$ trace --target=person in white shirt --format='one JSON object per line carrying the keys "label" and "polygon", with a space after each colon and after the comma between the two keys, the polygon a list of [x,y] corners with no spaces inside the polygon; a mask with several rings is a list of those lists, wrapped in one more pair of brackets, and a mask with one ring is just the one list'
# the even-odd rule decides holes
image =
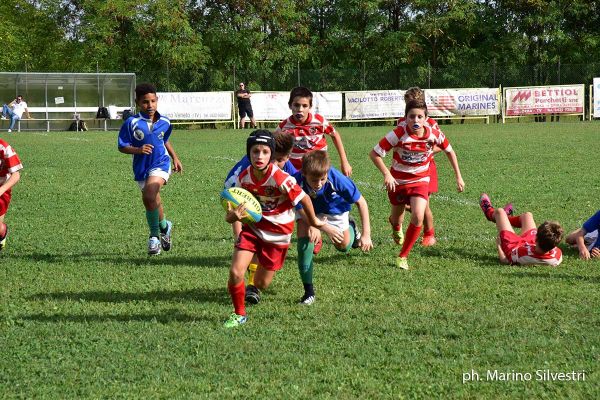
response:
{"label": "person in white shirt", "polygon": [[11,103],[3,105],[2,114],[2,119],[10,118],[11,122],[9,127],[8,132],[12,132],[16,121],[22,119],[24,112],[27,116],[27,118],[31,118],[29,111],[27,107],[27,103],[23,99],[22,95],[18,95]]}

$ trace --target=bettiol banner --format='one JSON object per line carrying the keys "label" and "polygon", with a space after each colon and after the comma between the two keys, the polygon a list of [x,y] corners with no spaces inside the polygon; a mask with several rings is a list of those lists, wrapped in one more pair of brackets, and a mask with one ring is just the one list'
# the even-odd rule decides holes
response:
{"label": "bettiol banner", "polygon": [[433,117],[440,116],[479,116],[496,115],[500,114],[500,91],[496,88],[469,88],[465,89],[429,89],[425,90],[426,101],[429,115]]}
{"label": "bettiol banner", "polygon": [[232,92],[163,92],[158,94],[158,110],[161,115],[164,115],[173,120],[232,120]]}
{"label": "bettiol banner", "polygon": [[505,89],[506,115],[513,116],[539,114],[558,114],[562,113],[573,114],[579,114],[584,112],[584,85],[558,85],[554,86],[518,87]]}
{"label": "bettiol banner", "polygon": [[[292,114],[288,104],[289,98],[289,92],[257,92],[251,94],[251,103],[255,119],[262,121],[281,121],[287,118]],[[313,97],[311,113],[317,113],[323,115],[325,118],[333,120],[342,118],[342,92],[314,92]]]}
{"label": "bettiol banner", "polygon": [[386,118],[396,118],[404,114],[405,105],[403,96],[405,91],[401,90],[393,90],[389,91],[358,91],[345,93],[345,119],[352,120]]}
{"label": "bettiol banner", "polygon": [[600,78],[594,78],[593,81],[593,117],[596,118],[600,118]]}

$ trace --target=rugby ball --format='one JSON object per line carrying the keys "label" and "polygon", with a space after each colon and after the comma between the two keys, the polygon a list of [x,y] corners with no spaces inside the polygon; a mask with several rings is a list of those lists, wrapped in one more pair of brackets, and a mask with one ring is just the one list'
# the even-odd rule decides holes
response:
{"label": "rugby ball", "polygon": [[239,187],[231,187],[233,188],[226,189],[221,192],[221,203],[224,209],[228,210],[228,203],[235,207],[245,202],[246,211],[247,211],[246,215],[241,221],[245,223],[254,223],[259,221],[262,217],[262,209],[260,204],[256,198],[248,191]]}

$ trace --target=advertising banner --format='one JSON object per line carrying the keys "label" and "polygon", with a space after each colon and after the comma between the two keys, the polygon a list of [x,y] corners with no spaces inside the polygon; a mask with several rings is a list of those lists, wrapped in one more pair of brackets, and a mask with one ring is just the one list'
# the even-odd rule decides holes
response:
{"label": "advertising banner", "polygon": [[345,93],[345,105],[346,109],[345,116],[346,120],[374,119],[390,119],[402,116],[404,112],[405,105],[403,96],[405,91],[401,90],[389,90],[387,91],[357,91]]}
{"label": "advertising banner", "polygon": [[425,94],[429,115],[433,117],[446,116],[479,116],[496,115],[500,114],[500,92],[498,88],[467,88],[465,89],[426,89]]}
{"label": "advertising banner", "polygon": [[552,86],[516,87],[505,89],[504,95],[506,106],[505,114],[508,116],[514,116],[540,114],[580,114],[584,112],[584,85],[556,85]]}
{"label": "advertising banner", "polygon": [[157,94],[159,98],[158,103],[158,109],[159,113],[168,117],[173,120],[232,120],[232,92],[163,92]]}
{"label": "advertising banner", "polygon": [[342,107],[343,97],[341,92],[315,92],[313,95],[313,111],[323,116],[329,120],[342,120]]}
{"label": "advertising banner", "polygon": [[596,118],[600,118],[600,78],[594,78],[593,81],[593,117]]}
{"label": "advertising banner", "polygon": [[255,120],[264,121],[280,121],[290,116],[291,112],[288,105],[289,96],[289,92],[253,92],[251,95],[251,103]]}

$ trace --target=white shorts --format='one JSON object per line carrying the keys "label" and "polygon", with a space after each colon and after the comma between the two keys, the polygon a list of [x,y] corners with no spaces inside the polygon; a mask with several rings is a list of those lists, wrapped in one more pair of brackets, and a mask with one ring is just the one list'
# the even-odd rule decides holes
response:
{"label": "white shorts", "polygon": [[[151,170],[148,174],[148,177],[153,176],[157,176],[162,178],[165,180],[165,184],[167,183],[170,176],[170,173],[158,168],[156,168]],[[142,190],[143,190],[145,186],[146,181],[145,180],[143,181],[136,181],[141,191]]]}
{"label": "white shorts", "polygon": [[598,238],[598,230],[594,230],[594,231],[587,233],[584,237],[584,242],[589,251],[591,251]]}
{"label": "white shorts", "polygon": [[[327,224],[335,227],[339,229],[343,232],[349,229],[349,212],[343,212],[345,213],[332,215],[333,214],[317,214],[317,217],[322,220],[327,217]],[[301,219],[300,213],[296,212],[296,220]]]}

